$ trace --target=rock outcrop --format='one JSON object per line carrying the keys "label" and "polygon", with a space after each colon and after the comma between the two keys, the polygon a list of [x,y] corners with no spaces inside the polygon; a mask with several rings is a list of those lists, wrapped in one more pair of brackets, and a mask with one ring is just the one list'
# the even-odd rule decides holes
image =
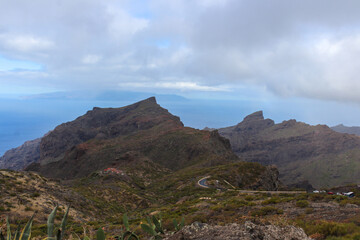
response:
{"label": "rock outcrop", "polygon": [[325,125],[319,125],[313,126],[294,120],[284,121],[276,125],[272,119],[264,119],[261,111],[252,114],[244,118],[244,120],[235,126],[218,129],[219,134],[229,139],[233,150],[239,157],[246,161],[252,161],[267,165],[276,165],[280,172],[280,180],[286,184],[295,184],[308,180],[310,184],[316,187],[329,187],[351,183],[360,183],[358,177],[360,174],[360,137],[352,135],[335,132]]}
{"label": "rock outcrop", "polygon": [[311,240],[305,233],[303,229],[292,226],[287,226],[283,227],[272,225],[261,225],[250,222],[246,222],[240,225],[235,223],[233,224],[222,226],[213,226],[197,222],[185,227],[181,230],[172,236],[168,237],[164,239],[171,240],[239,240],[285,240]]}
{"label": "rock outcrop", "polygon": [[38,162],[40,158],[40,144],[41,138],[25,142],[24,144],[16,148],[8,150],[1,158],[0,156],[0,169],[22,170],[30,164],[36,162]]}

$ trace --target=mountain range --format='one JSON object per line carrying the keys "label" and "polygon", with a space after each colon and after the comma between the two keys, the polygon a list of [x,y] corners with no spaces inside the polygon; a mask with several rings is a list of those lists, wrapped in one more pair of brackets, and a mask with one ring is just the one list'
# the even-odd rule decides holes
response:
{"label": "mountain range", "polygon": [[360,183],[360,141],[360,137],[344,133],[335,132],[330,128],[325,125],[318,125],[314,126],[292,120],[284,121],[276,125],[272,119],[264,119],[262,111],[258,111],[245,117],[243,121],[234,126],[218,129],[218,132],[223,136],[229,139],[233,150],[239,157],[246,161],[257,162],[266,165],[276,165],[280,172],[280,178],[282,182],[288,185],[296,184],[300,182],[308,181],[312,185],[317,188],[329,187],[354,183]]}
{"label": "mountain range", "polygon": [[[218,133],[198,130],[184,126],[180,119],[158,105],[155,98],[150,98],[122,108],[95,108],[73,121],[59,125],[39,140],[34,141],[19,148],[6,153],[1,159],[0,167],[18,170],[25,167],[29,170],[36,171],[47,177],[64,178],[75,178],[87,176],[95,171],[111,167],[124,167],[132,164],[137,165],[148,162],[157,168],[176,170],[192,166],[210,166],[238,161],[238,157],[231,151],[229,141],[222,137]],[[17,159],[17,164],[13,164],[12,159]],[[30,153],[24,157],[24,152]],[[27,163],[32,163],[29,167]]]}
{"label": "mountain range", "polygon": [[[0,167],[26,171],[0,170],[0,213],[9,216],[11,223],[18,219],[28,218],[36,211],[33,237],[45,236],[47,227],[43,223],[55,204],[60,204],[59,211],[64,213],[66,205],[71,205],[69,234],[75,233],[80,236],[84,231],[105,228],[108,236],[118,236],[124,212],[128,214],[131,228],[143,237],[138,223],[145,222],[145,216],[162,216],[164,228],[173,229],[173,220],[184,217],[186,225],[196,222],[222,225],[247,221],[257,221],[262,227],[257,230],[257,237],[272,235],[273,233],[263,234],[265,229],[274,229],[274,225],[262,223],[281,220],[289,224],[299,224],[311,238],[315,236],[353,236],[360,228],[351,232],[343,231],[345,222],[354,229],[354,222],[360,211],[358,198],[349,198],[345,196],[309,193],[302,191],[293,191],[293,187],[311,189],[311,184],[315,187],[328,187],[358,182],[360,136],[336,132],[324,125],[313,126],[292,120],[276,124],[272,119],[264,119],[262,111],[251,114],[238,124],[229,128],[200,130],[184,126],[179,117],[173,115],[159,105],[154,97],[120,108],[100,108],[96,107],[72,121],[61,124],[41,138],[29,141],[17,148],[8,151],[0,160]],[[359,186],[354,184],[328,190],[336,192],[354,192],[356,196],[360,194]],[[255,230],[246,223],[236,228],[246,228],[252,235]],[[305,239],[304,230],[301,235],[290,233],[290,238]],[[325,232],[329,226],[340,231]]]}
{"label": "mountain range", "polygon": [[150,172],[169,172],[196,167],[208,167],[242,161],[255,162],[265,165],[274,165],[279,169],[281,181],[287,185],[308,188],[309,183],[316,188],[330,187],[355,183],[359,183],[360,165],[360,137],[335,131],[326,125],[318,125],[314,126],[292,120],[285,121],[277,124],[271,119],[264,119],[262,111],[256,112],[244,118],[242,122],[234,126],[218,129],[211,129],[199,130],[184,126],[178,117],[173,115],[157,104],[156,99],[153,97],[122,108],[95,108],[74,120],[60,125],[40,139],[29,141],[17,148],[8,151],[0,159],[0,168],[18,170],[24,169],[38,172],[47,177],[65,179],[74,179],[88,176],[94,172],[108,168],[143,168]]}
{"label": "mountain range", "polygon": [[[95,108],[74,120],[60,125],[40,139],[28,142],[22,146],[7,152],[1,159],[1,166],[16,169],[25,169],[25,171],[0,170],[0,190],[2,194],[0,201],[0,210],[15,214],[15,206],[40,211],[45,208],[48,212],[51,205],[47,198],[56,201],[56,194],[60,194],[58,201],[71,203],[76,213],[77,219],[112,219],[120,218],[122,213],[132,210],[149,211],[159,206],[176,205],[183,207],[190,201],[195,201],[203,195],[213,194],[220,190],[225,191],[229,188],[241,188],[257,190],[277,190],[282,186],[278,179],[279,171],[274,167],[267,167],[257,163],[244,162],[232,152],[229,140],[219,135],[217,131],[206,131],[185,127],[179,118],[158,105],[154,97],[120,108]],[[198,186],[198,180],[207,176],[207,188]],[[68,196],[75,191],[74,199]],[[62,192],[68,194],[63,197]]]}
{"label": "mountain range", "polygon": [[354,126],[350,127],[342,125],[344,124],[341,124],[331,127],[331,129],[337,132],[343,133],[354,134],[360,136],[360,127]]}

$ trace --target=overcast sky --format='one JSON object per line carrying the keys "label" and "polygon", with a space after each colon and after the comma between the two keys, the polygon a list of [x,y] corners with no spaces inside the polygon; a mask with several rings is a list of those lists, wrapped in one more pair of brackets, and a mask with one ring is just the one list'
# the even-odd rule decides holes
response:
{"label": "overcast sky", "polygon": [[360,2],[356,0],[351,1],[317,0],[288,1],[280,0],[265,1],[255,0],[136,0],[53,0],[0,0],[0,94],[26,94],[84,89],[95,90],[117,89],[122,90],[164,92],[190,96],[200,96],[233,97],[250,89],[261,95],[266,94],[286,98],[296,97],[360,103],[360,82],[358,78],[360,66]]}
{"label": "overcast sky", "polygon": [[[181,118],[188,127],[223,127],[235,124],[248,114],[258,110],[264,110],[264,115],[278,122],[292,118],[312,124],[327,124],[331,126],[341,123],[360,126],[360,82],[358,78],[360,70],[360,1],[310,0],[293,1],[283,0],[111,0],[0,0],[0,153],[29,139],[41,136],[61,122],[72,120],[94,106],[109,107],[120,107],[133,101],[123,94],[127,102],[118,102],[117,91],[180,95],[193,100],[172,102],[160,101],[159,103]],[[34,94],[44,94],[41,96],[69,96],[83,100],[77,102],[42,99],[38,101],[32,97],[25,97]],[[95,93],[113,91],[105,102],[94,101]]]}

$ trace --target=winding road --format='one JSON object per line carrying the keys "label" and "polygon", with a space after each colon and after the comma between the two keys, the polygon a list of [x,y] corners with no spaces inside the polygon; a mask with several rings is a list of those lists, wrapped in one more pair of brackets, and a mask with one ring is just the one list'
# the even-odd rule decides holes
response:
{"label": "winding road", "polygon": [[[237,191],[241,193],[262,193],[277,194],[284,193],[288,194],[292,194],[307,193],[306,191],[267,191],[261,190],[263,191],[257,190],[239,190],[229,189],[227,190]],[[206,184],[207,179],[211,177],[212,176],[208,176],[201,178],[197,183],[200,187],[205,188],[211,188],[210,186]]]}
{"label": "winding road", "polygon": [[211,177],[209,176],[207,176],[202,178],[198,181],[198,185],[201,187],[206,188],[211,188],[206,184],[206,180]]}

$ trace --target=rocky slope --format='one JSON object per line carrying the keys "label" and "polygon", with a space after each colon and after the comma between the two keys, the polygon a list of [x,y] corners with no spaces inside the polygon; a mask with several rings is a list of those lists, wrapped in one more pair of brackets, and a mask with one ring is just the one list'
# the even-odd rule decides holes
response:
{"label": "rocky slope", "polygon": [[281,180],[286,184],[294,184],[307,180],[315,187],[326,187],[349,184],[350,183],[359,183],[360,167],[360,138],[357,136],[335,132],[325,125],[312,126],[295,120],[291,120],[276,124],[270,119],[264,119],[261,111],[252,114],[244,118],[244,120],[235,126],[219,129],[219,133],[230,140],[234,152],[240,157],[246,161],[252,161],[267,165],[273,164],[277,166],[280,172]]}
{"label": "rocky slope", "polygon": [[331,127],[331,129],[337,132],[342,133],[354,134],[360,136],[360,127],[355,126],[351,127],[344,126],[343,124],[341,124]]}
{"label": "rocky slope", "polygon": [[155,98],[151,98],[122,108],[109,108],[105,109],[95,108],[91,111],[71,122],[62,124],[57,127],[41,140],[40,147],[40,162],[33,164],[26,169],[41,173],[45,176],[66,179],[84,177],[95,171],[111,167],[122,168],[132,165],[136,166],[145,161],[160,167],[175,170],[192,166],[210,166],[238,160],[237,156],[231,152],[229,141],[221,136],[216,132],[203,131],[185,127],[178,117],[174,116],[157,104]]}
{"label": "rocky slope", "polygon": [[12,218],[30,217],[37,210],[36,220],[46,220],[48,215],[53,208],[55,203],[59,204],[62,208],[64,210],[67,205],[71,203],[72,207],[70,213],[74,219],[83,221],[91,219],[95,216],[91,212],[90,202],[82,196],[71,190],[61,185],[57,182],[49,180],[35,173],[20,172],[5,170],[0,170],[0,213],[4,212]]}
{"label": "rocky slope", "polygon": [[[72,205],[71,216],[78,221],[90,220],[103,221],[111,221],[120,219],[125,211],[132,213],[137,211],[142,213],[155,211],[160,208],[169,215],[174,207],[179,208],[175,213],[177,213],[191,202],[198,202],[201,196],[220,196],[217,189],[221,189],[221,195],[225,194],[227,189],[231,188],[228,183],[238,188],[258,190],[276,190],[279,184],[277,170],[262,166],[258,163],[240,162],[211,167],[195,168],[184,169],[173,172],[146,161],[138,161],[116,171],[97,171],[86,177],[70,180],[50,180],[38,174],[31,172],[19,172],[7,170],[0,170],[0,215],[5,214],[15,218],[27,218],[35,211],[40,212],[36,216],[36,220],[44,221],[56,202],[63,208],[68,204]],[[206,175],[211,175],[208,184],[211,188],[202,188],[197,184],[198,180]],[[228,198],[220,197],[222,201]],[[187,214],[186,210],[181,214]],[[237,192],[232,190],[231,194]]]}
{"label": "rocky slope", "polygon": [[22,170],[23,169],[30,164],[34,162],[37,162],[40,158],[40,143],[41,139],[39,138],[37,139],[25,142],[24,144],[16,148],[9,150],[1,157],[0,158],[0,169]]}
{"label": "rocky slope", "polygon": [[303,229],[292,226],[283,226],[283,227],[267,224],[269,225],[263,225],[257,224],[250,222],[246,222],[243,224],[233,224],[222,226],[216,225],[214,226],[197,222],[194,223],[183,228],[183,229],[172,236],[166,238],[164,239],[171,240],[206,240],[210,239],[217,240],[233,240],[237,239],[248,240],[255,240],[259,239],[272,240],[311,240],[305,233]]}

